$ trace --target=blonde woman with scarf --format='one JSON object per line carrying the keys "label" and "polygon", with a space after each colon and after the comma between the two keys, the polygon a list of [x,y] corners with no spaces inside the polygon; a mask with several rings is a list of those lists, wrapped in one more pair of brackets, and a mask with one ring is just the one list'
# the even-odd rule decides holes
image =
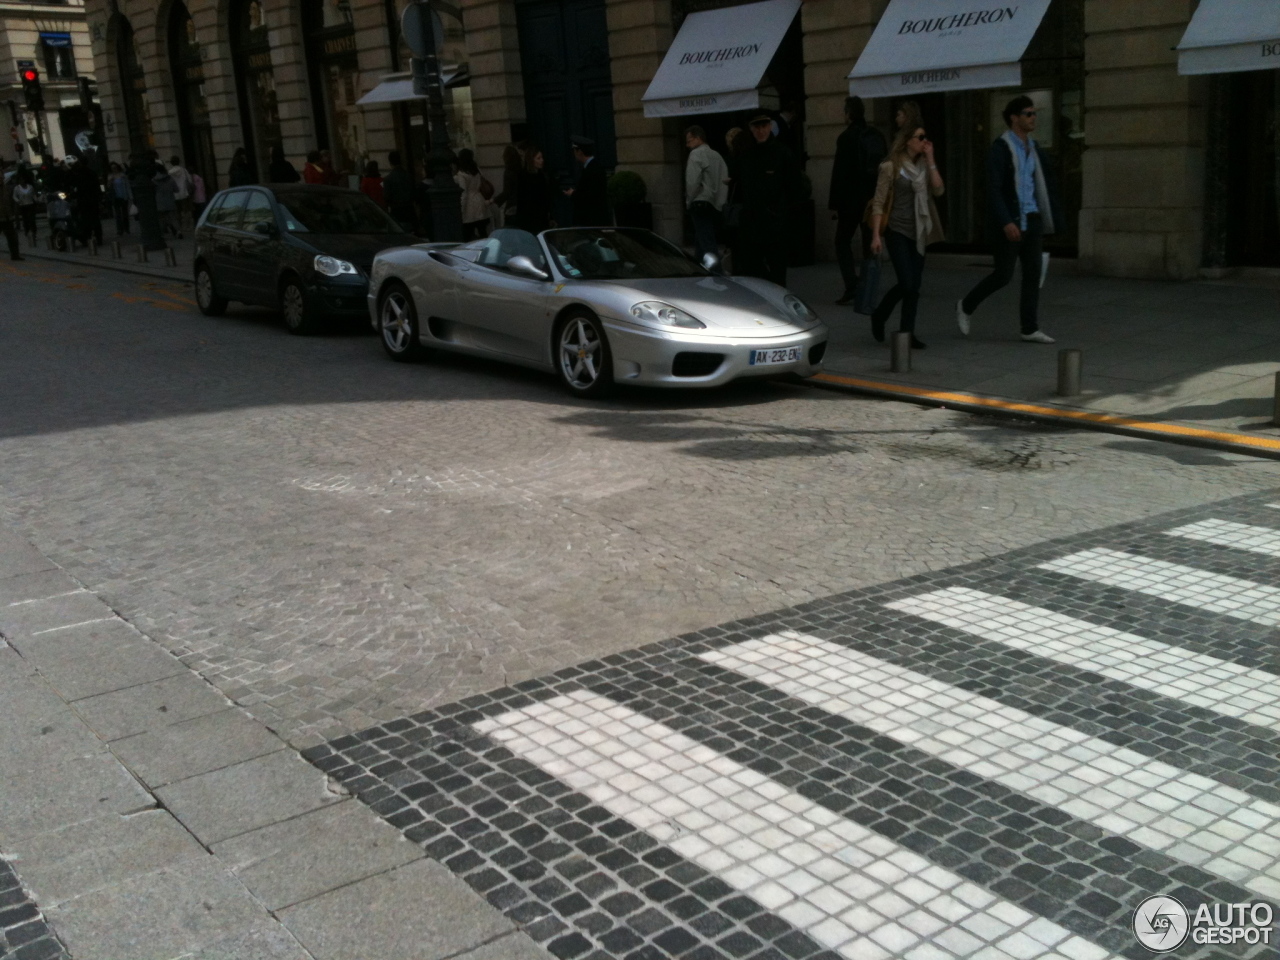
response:
{"label": "blonde woman with scarf", "polygon": [[871,251],[877,257],[886,246],[898,281],[885,295],[872,315],[872,333],[878,342],[884,342],[886,321],[896,305],[902,304],[900,331],[912,333],[911,342],[913,349],[924,349],[925,345],[914,334],[927,245],[945,239],[934,197],[944,194],[944,184],[934,158],[934,147],[922,126],[906,125],[898,132],[888,158],[879,168],[877,188],[871,204],[870,219],[872,232]]}

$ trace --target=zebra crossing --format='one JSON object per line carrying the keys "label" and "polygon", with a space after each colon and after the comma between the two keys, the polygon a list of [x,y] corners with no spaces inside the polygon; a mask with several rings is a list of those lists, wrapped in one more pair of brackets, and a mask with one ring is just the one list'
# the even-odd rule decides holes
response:
{"label": "zebra crossing", "polygon": [[[972,565],[861,590],[606,657],[332,741],[304,754],[506,913],[555,957],[846,960],[981,958],[1077,960],[1152,956],[1134,935],[1135,909],[1154,894],[1174,897],[1194,915],[1200,905],[1270,903],[1280,913],[1280,645],[1280,524],[1273,492],[1039,545]],[[1278,957],[1274,928],[1268,942],[1217,943],[1190,936],[1169,955],[1200,958]]]}

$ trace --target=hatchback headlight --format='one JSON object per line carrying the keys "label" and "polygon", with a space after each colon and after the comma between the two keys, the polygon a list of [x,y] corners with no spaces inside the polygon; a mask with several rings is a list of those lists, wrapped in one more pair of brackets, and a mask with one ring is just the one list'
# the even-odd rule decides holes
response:
{"label": "hatchback headlight", "polygon": [[812,324],[819,320],[819,316],[799,298],[792,294],[787,294],[783,299],[784,305],[793,316],[800,322],[804,324]]}
{"label": "hatchback headlight", "polygon": [[686,328],[706,328],[704,323],[686,312],[669,304],[659,301],[645,301],[634,305],[631,309],[632,316],[640,320],[667,326]]}
{"label": "hatchback headlight", "polygon": [[358,275],[358,269],[349,262],[325,255],[318,255],[314,258],[313,265],[316,272],[329,277],[336,277],[342,275]]}

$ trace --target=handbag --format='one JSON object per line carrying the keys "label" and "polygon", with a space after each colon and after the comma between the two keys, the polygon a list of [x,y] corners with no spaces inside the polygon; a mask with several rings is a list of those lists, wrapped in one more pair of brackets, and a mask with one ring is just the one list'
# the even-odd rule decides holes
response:
{"label": "handbag", "polygon": [[863,269],[855,287],[853,308],[855,313],[865,315],[871,315],[879,301],[879,290],[881,279],[881,259],[876,256],[862,261]]}
{"label": "handbag", "polygon": [[495,194],[495,189],[492,183],[482,176],[481,177],[479,187],[479,194],[487,201],[491,201]]}

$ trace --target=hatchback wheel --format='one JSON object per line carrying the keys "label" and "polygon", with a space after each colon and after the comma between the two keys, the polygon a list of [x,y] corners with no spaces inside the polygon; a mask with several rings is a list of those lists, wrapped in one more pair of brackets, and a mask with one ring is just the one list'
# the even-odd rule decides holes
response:
{"label": "hatchback wheel", "polygon": [[557,369],[563,384],[574,395],[586,397],[600,396],[612,386],[612,358],[603,326],[597,317],[585,311],[578,311],[562,320],[557,337]]}
{"label": "hatchback wheel", "polygon": [[297,280],[287,280],[281,289],[281,308],[287,328],[292,333],[298,335],[308,335],[314,333],[317,325],[312,311],[308,306],[304,292]]}
{"label": "hatchback wheel", "polygon": [[410,292],[402,284],[393,283],[388,285],[381,297],[379,311],[379,325],[383,347],[392,359],[401,362],[409,362],[419,359],[424,351],[419,338],[419,327],[416,309]]}
{"label": "hatchback wheel", "polygon": [[220,316],[225,312],[228,302],[225,298],[218,296],[215,290],[212,274],[206,264],[202,263],[197,268],[195,282],[197,305],[203,314],[211,316]]}

